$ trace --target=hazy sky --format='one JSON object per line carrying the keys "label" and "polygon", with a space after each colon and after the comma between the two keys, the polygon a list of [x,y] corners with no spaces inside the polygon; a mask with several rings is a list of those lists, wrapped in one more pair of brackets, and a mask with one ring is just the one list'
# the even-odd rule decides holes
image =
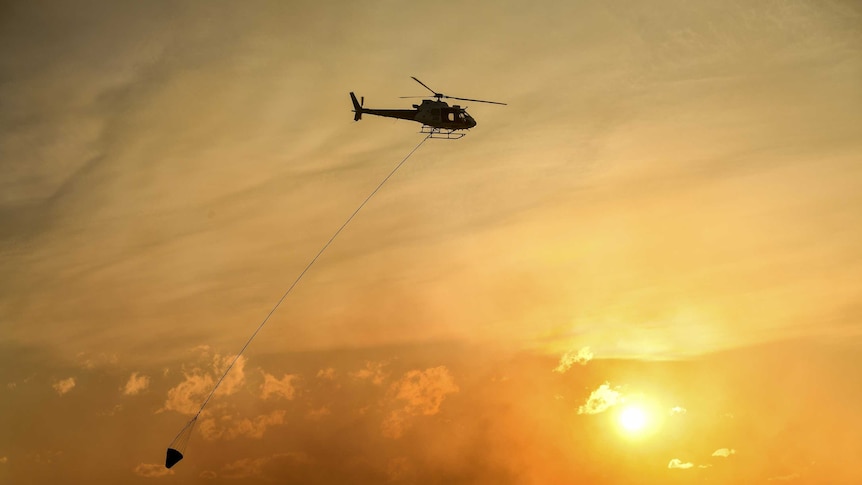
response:
{"label": "hazy sky", "polygon": [[[0,440],[0,483],[453,483],[476,484],[653,483],[859,483],[862,383],[862,130],[862,4],[854,0],[466,2],[106,2],[0,2]],[[170,471],[163,469],[164,448],[197,408],[221,370],[316,252],[386,174],[422,139],[416,123],[368,116],[354,123],[348,93],[354,90],[371,108],[408,108],[412,101],[397,98],[428,93],[411,76],[448,95],[504,101],[508,107],[465,103],[478,125],[459,141],[428,140],[328,249],[263,330],[199,421],[185,460]],[[644,415],[643,428],[628,431],[618,420],[633,408]]]}

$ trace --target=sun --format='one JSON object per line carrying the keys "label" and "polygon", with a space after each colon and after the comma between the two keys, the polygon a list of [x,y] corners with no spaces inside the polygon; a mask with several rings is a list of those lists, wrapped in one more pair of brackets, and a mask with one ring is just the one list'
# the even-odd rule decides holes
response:
{"label": "sun", "polygon": [[649,421],[647,412],[642,407],[635,405],[628,405],[619,413],[618,420],[620,425],[626,432],[634,434],[639,432],[645,429]]}

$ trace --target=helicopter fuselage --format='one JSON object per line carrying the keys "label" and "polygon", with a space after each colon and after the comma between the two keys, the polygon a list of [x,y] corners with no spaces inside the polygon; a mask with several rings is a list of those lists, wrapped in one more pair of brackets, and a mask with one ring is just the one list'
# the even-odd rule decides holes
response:
{"label": "helicopter fuselage", "polygon": [[476,121],[467,113],[465,109],[457,105],[450,106],[445,102],[437,100],[423,100],[420,105],[413,104],[414,109],[382,109],[364,108],[357,99],[355,94],[351,92],[351,98],[354,106],[355,120],[360,120],[363,114],[400,119],[418,122],[426,126],[447,130],[465,130],[476,126]]}

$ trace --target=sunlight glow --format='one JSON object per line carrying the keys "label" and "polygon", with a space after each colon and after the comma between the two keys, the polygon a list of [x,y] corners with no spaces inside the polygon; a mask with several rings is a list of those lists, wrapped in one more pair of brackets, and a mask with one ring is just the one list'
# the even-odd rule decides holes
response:
{"label": "sunlight glow", "polygon": [[619,415],[619,422],[623,429],[631,433],[635,433],[644,429],[648,422],[648,417],[646,412],[640,406],[631,405],[623,409]]}

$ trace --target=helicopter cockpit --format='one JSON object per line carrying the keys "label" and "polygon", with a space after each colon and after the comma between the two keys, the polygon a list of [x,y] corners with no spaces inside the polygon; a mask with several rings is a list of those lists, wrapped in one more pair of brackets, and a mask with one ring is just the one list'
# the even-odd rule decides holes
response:
{"label": "helicopter cockpit", "polygon": [[458,105],[452,105],[454,106],[441,109],[441,121],[463,125],[470,127],[475,126],[475,123],[465,110]]}
{"label": "helicopter cockpit", "polygon": [[456,105],[451,108],[442,110],[446,121],[453,122],[465,122],[466,120],[464,111],[458,106]]}

